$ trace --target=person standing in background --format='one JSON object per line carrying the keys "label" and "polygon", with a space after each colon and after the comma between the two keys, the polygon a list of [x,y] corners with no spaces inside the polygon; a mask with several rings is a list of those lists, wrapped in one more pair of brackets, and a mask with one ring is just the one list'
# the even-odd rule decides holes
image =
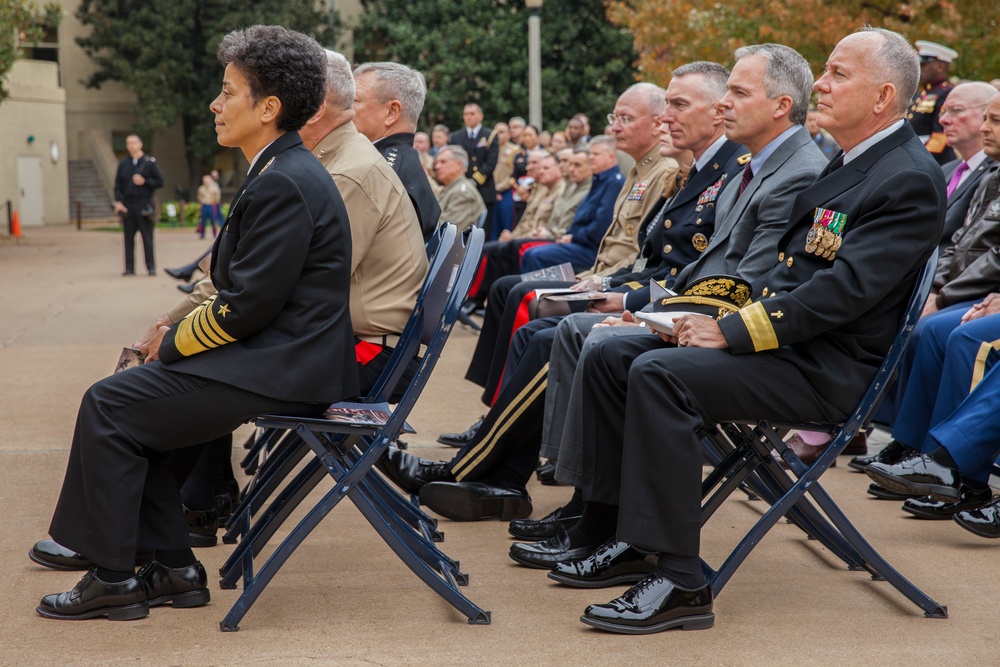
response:
{"label": "person standing in background", "polygon": [[114,212],[122,219],[124,237],[125,269],[122,276],[135,275],[134,256],[136,230],[142,235],[145,264],[149,275],[156,275],[153,239],[153,229],[157,218],[152,201],[154,190],[163,186],[164,181],[155,159],[142,153],[143,143],[137,134],[133,133],[126,136],[126,148],[129,155],[119,163],[115,179],[115,201],[113,205]]}

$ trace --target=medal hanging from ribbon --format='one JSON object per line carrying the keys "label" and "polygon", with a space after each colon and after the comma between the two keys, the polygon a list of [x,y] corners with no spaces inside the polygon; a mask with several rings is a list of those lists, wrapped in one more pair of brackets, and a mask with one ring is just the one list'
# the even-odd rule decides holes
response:
{"label": "medal hanging from ribbon", "polygon": [[847,220],[846,214],[823,208],[815,208],[814,221],[806,239],[805,251],[827,259],[833,260],[842,243],[842,236]]}

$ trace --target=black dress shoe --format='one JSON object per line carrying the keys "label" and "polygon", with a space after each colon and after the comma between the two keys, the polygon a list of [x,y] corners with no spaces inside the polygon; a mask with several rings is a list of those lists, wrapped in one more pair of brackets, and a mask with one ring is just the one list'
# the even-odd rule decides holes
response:
{"label": "black dress shoe", "polygon": [[70,620],[79,620],[105,616],[110,620],[132,620],[149,616],[149,606],[141,581],[135,576],[121,583],[107,583],[97,577],[96,568],[92,568],[72,590],[64,593],[45,595],[36,609],[37,613],[46,618]]}
{"label": "black dress shoe", "polygon": [[126,270],[120,275],[125,276],[133,276],[135,275],[135,271],[133,270]]}
{"label": "black dress shoe", "polygon": [[651,574],[635,585],[618,598],[606,604],[588,606],[580,620],[587,625],[606,631],[627,634],[650,634],[678,627],[684,630],[710,629],[714,624],[712,591],[708,585],[693,591],[687,591],[679,588],[671,581],[657,574]]}
{"label": "black dress shoe", "polygon": [[550,579],[569,586],[580,588],[599,588],[622,584],[633,584],[639,582],[652,572],[654,568],[653,564],[646,559],[644,553],[640,552],[627,543],[612,539],[600,547],[590,556],[582,560],[556,564],[548,575]]}
{"label": "black dress shoe", "polygon": [[571,516],[565,515],[566,507],[561,507],[539,520],[522,519],[511,521],[508,528],[508,532],[515,537],[528,540],[543,540],[563,533],[577,523],[580,518],[580,514],[575,513]]}
{"label": "black dress shoe", "polygon": [[953,516],[955,522],[967,530],[982,537],[991,538],[1000,538],[1000,496],[976,509],[961,511]]}
{"label": "black dress shoe", "polygon": [[187,608],[205,605],[210,601],[210,593],[207,587],[207,573],[199,561],[189,566],[178,568],[169,568],[155,560],[148,563],[139,570],[137,576],[144,588],[149,607],[170,603],[174,608]]}
{"label": "black dress shoe", "polygon": [[848,464],[849,467],[860,472],[865,472],[866,467],[870,464],[877,462],[890,464],[894,464],[912,455],[916,451],[894,440],[892,440],[881,450],[876,454],[869,456],[855,456]]}
{"label": "black dress shoe", "polygon": [[177,285],[177,289],[182,292],[190,295],[193,291],[196,283],[190,283],[188,284]]}
{"label": "black dress shoe", "polygon": [[214,546],[218,543],[217,534],[220,524],[219,513],[217,509],[202,511],[193,510],[183,507],[185,519],[187,523],[191,547],[201,548]]}
{"label": "black dress shoe", "polygon": [[874,482],[869,485],[867,492],[868,494],[880,500],[884,500],[900,502],[908,499],[926,497],[922,494],[916,493],[897,493],[881,486]]}
{"label": "black dress shoe", "polygon": [[547,461],[541,465],[536,469],[536,476],[539,482],[544,485],[555,486],[559,486],[564,485],[555,478],[556,467],[555,463],[551,461]]}
{"label": "black dress shoe", "polygon": [[[74,551],[60,545],[52,539],[38,541],[29,552],[29,558],[34,562],[47,568],[66,571],[73,570],[87,570],[94,566],[93,562]],[[143,551],[136,555],[136,565],[141,566],[150,561],[154,555],[152,551]]]}
{"label": "black dress shoe", "polygon": [[154,269],[149,269],[148,271],[148,275],[151,276],[156,276],[156,270]]}
{"label": "black dress shoe", "polygon": [[189,266],[178,269],[174,269],[168,268],[164,269],[165,273],[174,279],[185,282],[190,282],[197,267],[196,265],[192,269],[190,264]]}
{"label": "black dress shoe", "polygon": [[438,437],[437,442],[449,446],[459,448],[463,447],[471,442],[475,436],[485,417],[481,417],[465,431],[461,433],[457,433],[443,434]]}
{"label": "black dress shoe", "polygon": [[897,493],[910,493],[928,495],[937,500],[956,501],[960,498],[961,475],[957,469],[947,467],[940,464],[926,454],[917,454],[892,465],[878,462],[870,464],[865,470],[866,474],[879,485]]}
{"label": "black dress shoe", "polygon": [[74,551],[60,545],[52,539],[46,539],[36,543],[29,552],[29,558],[36,563],[55,570],[88,570],[94,566],[93,562]]}
{"label": "black dress shoe", "polygon": [[974,489],[963,483],[961,490],[961,497],[955,502],[935,500],[929,497],[914,498],[908,499],[903,503],[902,510],[921,518],[928,519],[947,519],[964,510],[971,510],[981,506],[992,498],[992,491],[988,488]]}
{"label": "black dress shoe", "polygon": [[390,446],[376,464],[376,467],[407,493],[418,494],[423,486],[428,483],[440,481],[451,482],[455,481],[450,469],[450,464],[446,462],[425,460]]}
{"label": "black dress shoe", "polygon": [[580,560],[587,558],[604,542],[580,547],[571,547],[569,538],[566,532],[546,540],[538,542],[512,544],[509,551],[510,558],[524,566],[537,569],[551,569],[558,563]]}
{"label": "black dress shoe", "polygon": [[512,488],[486,482],[434,482],[423,485],[419,493],[420,503],[441,516],[456,521],[477,521],[487,519],[498,519],[507,521],[526,517],[530,515],[532,510],[531,500],[525,489]]}

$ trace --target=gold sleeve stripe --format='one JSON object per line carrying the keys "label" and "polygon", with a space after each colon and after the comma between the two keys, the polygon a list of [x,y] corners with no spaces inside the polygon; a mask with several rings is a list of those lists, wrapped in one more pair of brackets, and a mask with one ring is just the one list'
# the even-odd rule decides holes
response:
{"label": "gold sleeve stripe", "polygon": [[212,336],[211,332],[206,325],[206,321],[205,312],[203,311],[193,320],[192,327],[194,334],[206,349],[217,347],[225,343]]}
{"label": "gold sleeve stripe", "polygon": [[174,340],[176,346],[179,352],[185,356],[190,356],[204,351],[208,349],[195,333],[194,325],[202,310],[211,306],[211,301],[203,304],[196,309],[183,320],[178,325]]}
{"label": "gold sleeve stripe", "polygon": [[208,309],[205,315],[206,324],[206,328],[210,328],[213,333],[225,343],[231,343],[237,339],[226,333],[216,317],[217,309]]}
{"label": "gold sleeve stripe", "polygon": [[631,281],[625,284],[631,289],[636,290],[641,289],[643,286],[641,282],[635,281]]}
{"label": "gold sleeve stripe", "polygon": [[982,342],[974,361],[973,372],[971,380],[970,394],[982,380],[986,370],[986,363],[988,355],[992,351],[1000,349],[1000,340]]}
{"label": "gold sleeve stripe", "polygon": [[738,311],[746,327],[757,352],[772,349],[779,348],[777,337],[768,317],[766,310],[762,302],[756,302]]}

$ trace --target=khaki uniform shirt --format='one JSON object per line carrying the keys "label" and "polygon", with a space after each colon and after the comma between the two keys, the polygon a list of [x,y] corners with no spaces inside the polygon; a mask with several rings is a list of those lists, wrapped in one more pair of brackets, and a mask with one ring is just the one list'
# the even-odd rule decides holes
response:
{"label": "khaki uniform shirt", "polygon": [[438,198],[441,209],[441,221],[454,223],[460,232],[469,227],[475,225],[480,215],[486,210],[485,205],[477,189],[475,182],[468,178],[460,176],[443,189]]}
{"label": "khaki uniform shirt", "polygon": [[[396,173],[369,141],[357,131],[352,121],[330,132],[312,151],[331,175],[344,201],[350,220],[352,251],[350,306],[353,330],[358,338],[382,344],[384,336],[399,335],[411,313],[428,268],[425,249],[413,205]],[[216,292],[209,276],[197,283],[193,292],[167,313],[175,323]],[[203,260],[203,270],[208,271],[210,257]]]}
{"label": "khaki uniform shirt", "polygon": [[591,270],[578,274],[578,278],[582,279],[594,275],[610,275],[618,270],[632,265],[638,253],[637,235],[642,222],[661,197],[663,191],[665,174],[670,170],[678,170],[679,166],[673,159],[660,157],[658,144],[631,168],[615,204],[614,218],[599,247],[595,263]]}
{"label": "khaki uniform shirt", "polygon": [[520,151],[520,146],[509,141],[508,143],[500,146],[498,162],[493,174],[497,192],[501,193],[511,188],[513,183],[512,178],[514,156]]}
{"label": "khaki uniform shirt", "polygon": [[563,235],[572,223],[577,209],[590,190],[592,182],[589,178],[577,185],[567,180],[562,195],[557,198],[553,205],[553,209],[547,227],[555,239]]}
{"label": "khaki uniform shirt", "polygon": [[514,238],[529,238],[536,229],[545,228],[552,214],[554,204],[565,188],[565,183],[561,178],[557,183],[550,187],[539,184],[532,193],[523,215],[512,233]]}

